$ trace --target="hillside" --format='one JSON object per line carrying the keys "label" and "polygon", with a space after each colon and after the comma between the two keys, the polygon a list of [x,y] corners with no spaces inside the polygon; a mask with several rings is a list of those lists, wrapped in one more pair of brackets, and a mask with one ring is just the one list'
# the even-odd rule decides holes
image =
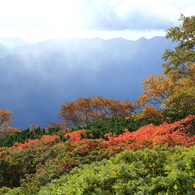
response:
{"label": "hillside", "polygon": [[[54,195],[58,194],[77,195],[86,195],[97,194],[101,195],[122,194],[129,195],[140,194],[162,195],[195,194],[195,73],[195,55],[194,46],[195,42],[194,29],[195,16],[186,17],[182,14],[179,20],[183,21],[182,26],[172,27],[167,30],[166,37],[178,43],[172,50],[168,49],[169,42],[164,40],[160,37],[155,37],[149,40],[142,38],[136,41],[128,41],[120,38],[105,41],[100,39],[68,39],[48,40],[32,45],[19,46],[21,50],[3,45],[2,49],[7,48],[3,54],[0,63],[3,71],[2,78],[5,93],[0,99],[8,109],[4,109],[0,109],[0,194],[11,195]],[[27,129],[23,130],[10,126],[13,121],[13,111],[9,110],[12,105],[16,106],[26,116],[22,119],[26,124],[30,116],[31,123],[39,118],[42,124],[51,116],[54,108],[65,96],[69,101],[62,104],[59,113],[60,123],[50,123],[44,128],[34,125]],[[162,66],[164,74],[152,75],[153,71],[157,72],[161,70],[153,66],[158,62],[158,52],[165,46],[167,46],[162,58],[166,61]],[[138,80],[143,76],[149,76],[142,83],[143,93],[139,96]],[[134,95],[138,96],[135,102],[131,103]],[[15,100],[11,104],[9,96]],[[25,44],[20,40],[16,43]],[[152,53],[152,59],[147,57]],[[91,97],[84,97],[89,93]],[[23,116],[17,113],[18,118]],[[16,99],[19,104],[14,104]],[[36,111],[42,111],[36,115]]]}
{"label": "hillside", "polygon": [[[105,121],[91,121],[83,130],[81,126],[75,127],[66,132],[61,132],[58,128],[25,130],[14,135],[4,137],[0,139],[1,143],[7,143],[4,141],[10,137],[18,141],[12,147],[0,147],[0,193],[7,195],[55,194],[107,194],[133,194],[137,193],[141,194],[160,194],[167,193],[182,194],[187,192],[192,195],[195,191],[194,186],[194,148],[195,138],[194,134],[195,120],[195,111],[184,112],[179,115],[171,112],[166,114],[164,121],[157,119],[153,120],[154,126],[151,120],[139,121],[135,121],[131,119],[117,118],[109,119]],[[100,132],[104,132],[104,136],[100,138]],[[116,132],[117,127],[121,127],[120,131]]]}

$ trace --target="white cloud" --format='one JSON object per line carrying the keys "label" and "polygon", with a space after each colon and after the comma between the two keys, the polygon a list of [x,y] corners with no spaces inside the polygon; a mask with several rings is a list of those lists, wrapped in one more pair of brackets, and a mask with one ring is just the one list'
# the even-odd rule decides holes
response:
{"label": "white cloud", "polygon": [[[0,13],[0,27],[15,27],[56,28],[60,27],[73,28],[84,28],[112,30],[126,29],[130,29],[134,28],[133,23],[137,23],[137,20],[140,20],[135,27],[135,29],[157,29],[165,27],[165,22],[169,27],[173,20],[176,20],[181,12],[189,15],[194,13],[194,7],[192,0],[161,0],[157,1],[151,0],[147,1],[143,0],[74,0],[18,0],[1,0]],[[147,24],[147,28],[145,24]]]}
{"label": "white cloud", "polygon": [[195,14],[195,6],[188,6],[182,9],[182,13],[186,16],[191,16]]}
{"label": "white cloud", "polygon": [[14,32],[14,31],[22,34],[29,31],[23,29],[30,29],[35,32],[43,32],[46,28],[48,33],[56,36],[61,33],[53,33],[65,29],[73,34],[72,28],[78,31],[77,29],[85,29],[105,31],[117,31],[130,30],[132,33],[134,30],[143,31],[150,31],[159,30],[163,31],[172,26],[178,25],[178,19],[181,13],[183,13],[187,16],[195,14],[195,9],[194,0],[146,0],[148,1],[142,0],[16,0],[0,0],[0,28],[3,29],[0,33],[0,37],[6,31],[10,33]]}
{"label": "white cloud", "polygon": [[57,0],[32,0],[34,1],[28,0],[6,0],[1,3],[0,10],[0,17],[1,15],[0,23],[1,27],[33,27],[38,28],[42,27],[49,28],[62,26],[75,27],[74,24],[78,25],[79,21],[79,15],[77,14],[78,10],[82,5],[77,3],[77,1],[73,0],[69,1]]}

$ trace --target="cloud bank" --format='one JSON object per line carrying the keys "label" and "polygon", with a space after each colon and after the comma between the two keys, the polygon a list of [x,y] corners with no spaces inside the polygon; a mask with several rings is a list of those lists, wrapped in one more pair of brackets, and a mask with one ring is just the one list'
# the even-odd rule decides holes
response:
{"label": "cloud bank", "polygon": [[165,29],[178,23],[177,19],[181,13],[188,15],[193,15],[195,12],[194,0],[161,0],[157,1],[151,0],[146,1],[144,0],[75,0],[36,0],[32,1],[20,0],[17,1],[13,0],[5,0],[7,1],[2,1],[0,9],[0,28],[22,28],[26,27],[37,28],[70,28],[83,29],[106,30],[123,30],[127,29],[134,30],[138,30]]}

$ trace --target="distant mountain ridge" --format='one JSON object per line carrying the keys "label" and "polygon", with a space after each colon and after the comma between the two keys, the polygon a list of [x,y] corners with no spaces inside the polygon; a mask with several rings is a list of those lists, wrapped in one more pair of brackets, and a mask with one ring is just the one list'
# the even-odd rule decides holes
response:
{"label": "distant mountain ridge", "polygon": [[[0,88],[1,92],[0,101],[0,108],[7,108],[13,111],[15,121],[13,125],[17,127],[26,128],[32,123],[40,126],[44,126],[50,122],[59,121],[57,117],[61,105],[66,102],[73,101],[80,97],[103,96],[107,98],[124,100],[127,99],[132,102],[141,95],[142,90],[141,83],[149,75],[162,73],[161,65],[163,61],[161,57],[165,49],[172,48],[176,45],[163,37],[154,37],[151,39],[141,38],[135,41],[128,40],[121,38],[117,38],[106,40],[96,38],[88,39],[86,38],[72,39],[63,38],[59,39],[50,39],[33,44],[29,44],[17,38],[7,39],[0,39],[0,75],[1,79]],[[13,46],[6,46],[6,42]]]}
{"label": "distant mountain ridge", "polygon": [[0,44],[5,46],[8,47],[15,47],[19,46],[30,45],[30,43],[28,43],[17,37],[1,37],[0,40]]}

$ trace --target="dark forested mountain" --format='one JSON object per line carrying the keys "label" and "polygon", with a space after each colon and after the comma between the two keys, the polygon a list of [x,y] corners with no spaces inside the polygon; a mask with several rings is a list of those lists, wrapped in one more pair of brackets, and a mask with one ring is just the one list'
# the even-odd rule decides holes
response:
{"label": "dark forested mountain", "polygon": [[161,63],[163,63],[161,56],[166,48],[173,48],[174,44],[163,37],[154,37],[151,39],[141,38],[135,41],[131,41],[119,38],[104,40],[98,38],[88,39],[53,39],[47,40],[33,44],[29,44],[17,38],[7,39],[0,39],[0,89],[1,93],[0,98],[0,108],[6,108],[14,112],[13,116],[15,120],[13,126],[25,129],[32,123],[40,126],[44,126],[50,122],[58,122],[57,116],[61,105],[69,101],[74,101],[80,97],[103,96],[106,98],[134,101],[140,95],[142,90],[141,83],[149,75],[162,73]]}

